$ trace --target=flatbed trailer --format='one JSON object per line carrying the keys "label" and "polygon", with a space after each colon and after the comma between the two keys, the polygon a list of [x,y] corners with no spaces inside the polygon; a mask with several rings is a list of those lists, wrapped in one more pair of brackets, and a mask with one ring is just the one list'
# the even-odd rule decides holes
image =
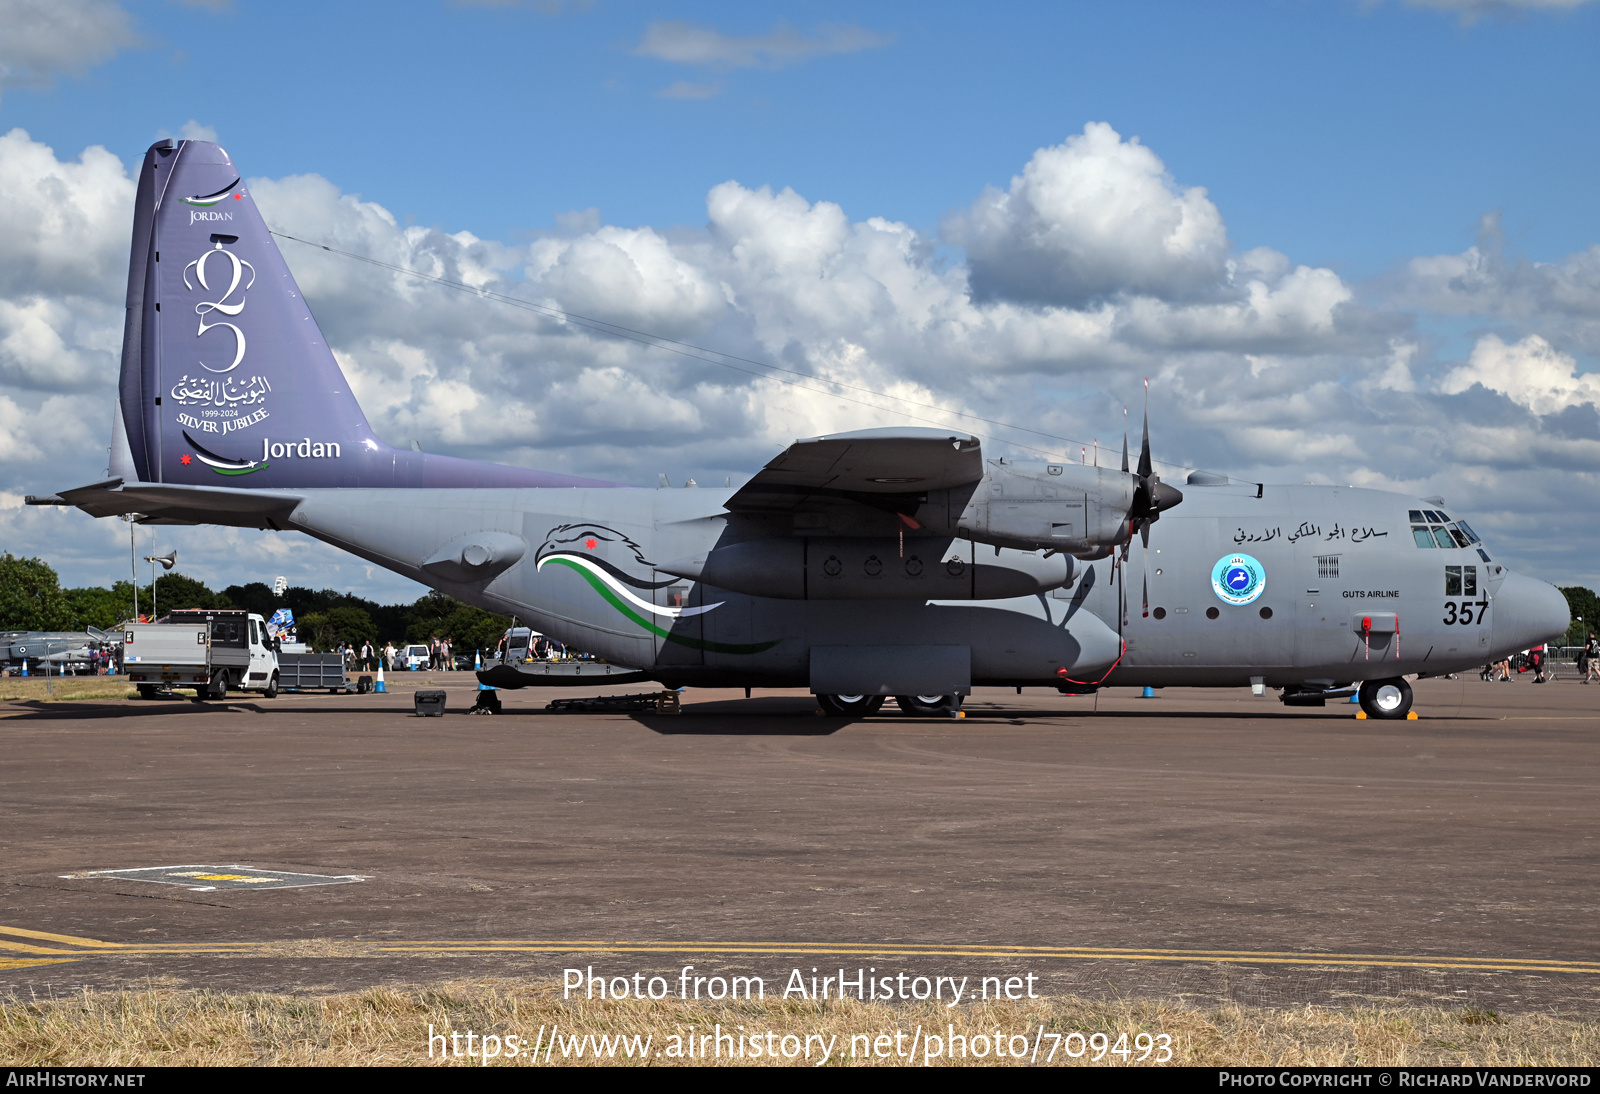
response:
{"label": "flatbed trailer", "polygon": [[348,678],[343,657],[339,652],[323,653],[280,653],[278,657],[280,687],[286,690],[300,691],[325,690],[331,693],[353,693],[364,689]]}

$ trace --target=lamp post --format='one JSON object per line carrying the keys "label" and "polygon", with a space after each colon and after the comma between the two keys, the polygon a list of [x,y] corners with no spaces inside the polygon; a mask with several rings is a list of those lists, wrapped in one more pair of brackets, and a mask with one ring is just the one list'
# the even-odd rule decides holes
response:
{"label": "lamp post", "polygon": [[170,571],[175,564],[176,554],[175,548],[165,556],[145,556],[145,560],[151,563],[152,579],[152,611],[151,616],[153,622],[156,618],[157,614],[156,600],[155,564],[159,562],[165,571]]}

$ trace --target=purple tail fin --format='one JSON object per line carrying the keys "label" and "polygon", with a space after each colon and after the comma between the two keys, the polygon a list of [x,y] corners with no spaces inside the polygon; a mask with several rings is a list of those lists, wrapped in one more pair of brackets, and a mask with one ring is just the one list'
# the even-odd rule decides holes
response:
{"label": "purple tail fin", "polygon": [[222,147],[208,142],[166,140],[149,148],[138,179],[120,386],[120,461],[132,461],[118,473],[147,482],[242,487],[490,487],[607,486],[611,483],[395,449],[376,439],[236,168]]}

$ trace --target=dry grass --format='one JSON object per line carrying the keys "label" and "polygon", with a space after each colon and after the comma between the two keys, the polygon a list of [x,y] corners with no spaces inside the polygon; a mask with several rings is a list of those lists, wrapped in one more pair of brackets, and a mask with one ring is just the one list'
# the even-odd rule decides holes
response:
{"label": "dry grass", "polygon": [[43,676],[33,675],[26,678],[18,677],[0,677],[0,701],[73,701],[136,698],[138,693],[123,676],[76,676],[52,677],[47,681]]}
{"label": "dry grass", "polygon": [[[776,1001],[739,1003],[561,1001],[558,986],[511,981],[487,981],[321,995],[228,994],[153,986],[143,991],[95,993],[48,1001],[12,1000],[0,1007],[0,1062],[20,1066],[472,1064],[477,1060],[428,1058],[428,1029],[495,1035],[522,1039],[518,1058],[494,1060],[497,1066],[533,1063],[529,1047],[543,1028],[559,1025],[562,1034],[650,1035],[649,1064],[717,1062],[671,1058],[671,1036],[712,1031],[837,1036],[832,1063],[907,1063],[902,1058],[850,1060],[851,1037],[903,1033],[906,1046],[917,1027],[969,1036],[1044,1030],[1053,1033],[1136,1037],[1139,1033],[1170,1035],[1175,1065],[1536,1065],[1593,1066],[1600,1057],[1600,1022],[1537,1014],[1501,1016],[1482,1010],[1201,1008],[1151,1001],[1094,1001],[1069,996],[1016,1004],[981,1004],[948,1010],[933,1004],[895,1007],[872,1003]],[[992,1056],[934,1062],[1023,1064],[1029,1061]],[[1055,1063],[1089,1063],[1092,1052],[1075,1061],[1058,1050]],[[597,1062],[589,1052],[568,1064]],[[1051,1043],[1046,1037],[1038,1061],[1044,1063]],[[722,1063],[768,1063],[747,1057]],[[1108,1054],[1103,1062],[1122,1064],[1122,1057]],[[563,1063],[559,1048],[549,1063]]]}

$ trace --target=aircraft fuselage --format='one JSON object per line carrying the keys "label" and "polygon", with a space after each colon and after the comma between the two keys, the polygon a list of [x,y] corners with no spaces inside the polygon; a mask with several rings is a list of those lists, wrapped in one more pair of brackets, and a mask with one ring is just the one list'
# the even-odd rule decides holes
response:
{"label": "aircraft fuselage", "polygon": [[[784,599],[749,596],[666,574],[658,565],[739,539],[739,518],[723,508],[729,492],[715,489],[306,490],[288,525],[489,610],[514,614],[534,628],[609,661],[646,670],[669,684],[805,686],[812,646],[969,646],[973,684],[1052,685],[1067,680],[1110,685],[1324,686],[1417,673],[1441,674],[1483,664],[1547,637],[1556,590],[1507,571],[1478,547],[1418,548],[1408,514],[1438,508],[1401,495],[1345,487],[1233,485],[1189,488],[1186,502],[1154,525],[1148,549],[1135,540],[1127,558],[1080,562],[1072,584],[1033,596],[983,601],[942,599],[931,577],[947,559],[981,562],[995,548],[949,537],[905,536],[904,547],[878,561],[892,569],[915,555],[931,574],[928,597],[870,600]],[[452,580],[424,564],[470,528],[527,544],[526,555],[489,579]],[[1227,562],[1241,556],[1259,570],[1229,590]],[[892,515],[883,515],[885,544],[896,533]],[[1213,587],[1218,566],[1226,597]]]}

